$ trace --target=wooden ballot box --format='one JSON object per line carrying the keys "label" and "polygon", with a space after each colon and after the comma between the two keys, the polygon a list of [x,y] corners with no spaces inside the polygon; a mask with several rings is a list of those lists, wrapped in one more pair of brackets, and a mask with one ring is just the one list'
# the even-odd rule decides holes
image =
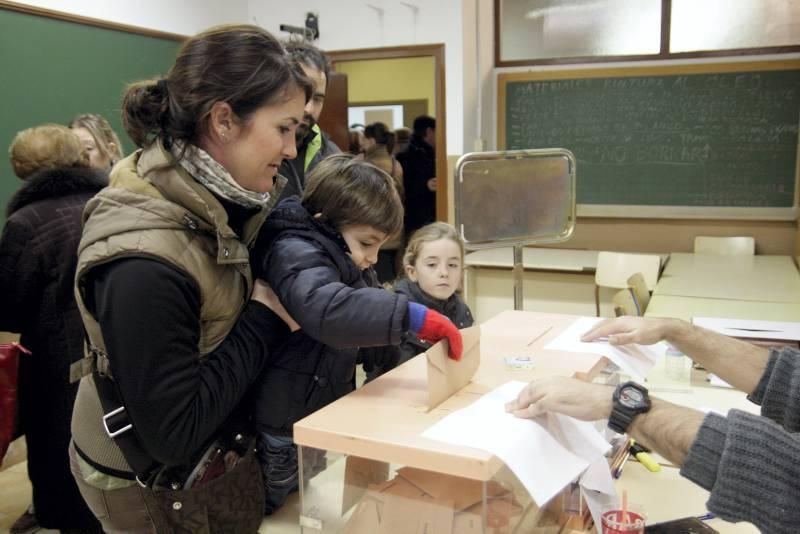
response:
{"label": "wooden ballot box", "polygon": [[[555,498],[542,508],[537,506],[513,474],[495,455],[477,449],[447,444],[422,437],[422,433],[450,412],[465,407],[492,389],[511,380],[527,381],[549,375],[574,376],[588,381],[601,376],[608,362],[603,356],[546,350],[545,345],[578,318],[573,316],[507,310],[480,326],[479,365],[470,383],[433,408],[429,407],[428,358],[421,355],[295,424],[294,437],[299,449],[301,477],[301,504],[300,521],[303,533],[401,534],[406,532],[435,534],[466,533],[561,532],[566,522],[581,524],[564,514],[570,511],[565,498]],[[518,365],[527,359],[532,365]]]}

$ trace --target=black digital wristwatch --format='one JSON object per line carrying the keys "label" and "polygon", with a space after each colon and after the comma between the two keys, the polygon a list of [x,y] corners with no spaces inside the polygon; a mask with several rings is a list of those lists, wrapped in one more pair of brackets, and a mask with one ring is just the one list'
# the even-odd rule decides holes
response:
{"label": "black digital wristwatch", "polygon": [[649,411],[651,407],[651,402],[646,388],[632,381],[628,381],[618,385],[613,394],[613,407],[608,422],[608,427],[614,431],[621,434],[626,432],[635,417],[640,414]]}

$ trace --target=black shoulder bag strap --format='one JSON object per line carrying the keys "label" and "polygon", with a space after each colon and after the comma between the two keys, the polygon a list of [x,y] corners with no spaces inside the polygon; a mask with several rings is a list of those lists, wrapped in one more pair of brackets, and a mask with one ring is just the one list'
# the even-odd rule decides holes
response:
{"label": "black shoulder bag strap", "polygon": [[[133,423],[129,417],[116,383],[110,375],[110,367],[104,352],[90,343],[87,334],[86,341],[90,351],[95,354],[96,362],[93,377],[104,414],[102,423],[106,433],[119,447],[124,457],[134,472],[137,482],[145,487],[150,478],[161,465],[150,456],[144,449],[133,427]],[[100,372],[100,367],[107,367],[106,372]],[[106,360],[106,365],[99,364],[102,359]]]}

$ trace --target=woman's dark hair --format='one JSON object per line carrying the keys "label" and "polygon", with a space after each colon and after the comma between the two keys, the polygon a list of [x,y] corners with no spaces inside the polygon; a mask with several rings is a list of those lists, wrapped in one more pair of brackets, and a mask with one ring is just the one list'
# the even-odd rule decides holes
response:
{"label": "woman's dark hair", "polygon": [[356,158],[349,154],[335,154],[324,159],[307,175],[305,188],[302,199],[302,204],[310,214],[322,213],[322,219],[332,225],[338,230],[347,225],[366,225],[377,229],[392,237],[402,229],[404,214],[403,205],[392,179],[386,172],[363,160]]}
{"label": "woman's dark hair", "polygon": [[394,136],[391,130],[387,126],[387,125],[381,122],[376,122],[366,126],[364,133],[365,137],[372,139],[379,145],[388,145],[389,143],[394,141]]}
{"label": "woman's dark hair", "polygon": [[247,121],[259,107],[289,98],[289,94],[295,87],[304,92],[307,102],[312,93],[312,85],[299,64],[288,55],[281,43],[265,30],[252,25],[225,25],[209,29],[187,40],[180,49],[174,64],[164,79],[142,81],[130,85],[122,103],[122,117],[125,130],[137,146],[144,147],[158,138],[196,143],[207,127],[208,118],[213,104],[220,101],[227,102],[242,121]]}

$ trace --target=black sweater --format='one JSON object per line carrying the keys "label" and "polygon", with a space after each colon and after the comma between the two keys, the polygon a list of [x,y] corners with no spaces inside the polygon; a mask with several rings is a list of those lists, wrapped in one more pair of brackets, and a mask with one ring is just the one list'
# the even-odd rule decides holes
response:
{"label": "black sweater", "polygon": [[113,375],[118,384],[126,407],[146,450],[158,461],[167,465],[179,465],[189,460],[226,421],[260,372],[267,358],[269,345],[280,342],[288,333],[286,325],[265,306],[255,301],[249,302],[229,335],[216,349],[201,360],[198,353],[200,314],[200,296],[196,285],[186,274],[158,260],[129,257],[93,269],[90,273],[87,300],[91,312],[98,319],[110,358]]}

